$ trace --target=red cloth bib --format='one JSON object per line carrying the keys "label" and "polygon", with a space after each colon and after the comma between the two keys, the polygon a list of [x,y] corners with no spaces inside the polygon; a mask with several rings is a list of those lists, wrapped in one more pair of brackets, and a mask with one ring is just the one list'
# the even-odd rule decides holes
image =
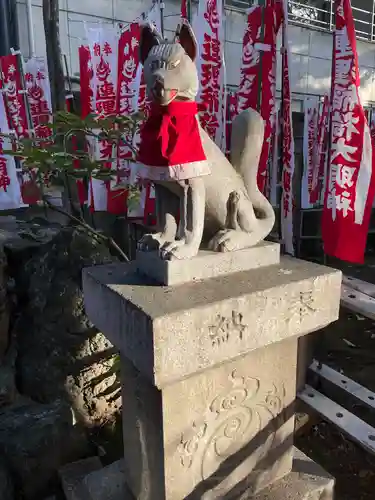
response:
{"label": "red cloth bib", "polygon": [[[141,129],[140,135],[141,139],[138,155],[138,162],[149,169],[158,168],[166,169],[164,178],[173,177],[170,173],[177,169],[180,174],[175,177],[185,178],[209,174],[209,170],[202,144],[197,117],[198,110],[196,102],[182,102],[174,101],[166,106],[153,104],[150,115]],[[191,170],[191,175],[186,172],[186,177],[181,172],[186,168]],[[160,177],[150,172],[149,178],[154,179]]]}

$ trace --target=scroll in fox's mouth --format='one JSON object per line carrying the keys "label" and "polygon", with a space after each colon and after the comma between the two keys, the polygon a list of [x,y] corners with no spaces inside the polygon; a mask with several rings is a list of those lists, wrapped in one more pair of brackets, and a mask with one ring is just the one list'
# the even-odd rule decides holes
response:
{"label": "scroll in fox's mouth", "polygon": [[161,105],[167,105],[171,103],[176,97],[178,93],[178,89],[168,89],[164,87],[163,83],[158,80],[154,83],[154,84],[152,88],[152,95],[155,102]]}

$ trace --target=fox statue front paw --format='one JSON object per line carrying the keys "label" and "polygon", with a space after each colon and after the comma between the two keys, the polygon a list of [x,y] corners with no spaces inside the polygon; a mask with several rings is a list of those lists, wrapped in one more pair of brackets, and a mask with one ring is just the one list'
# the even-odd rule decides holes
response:
{"label": "fox statue front paw", "polygon": [[166,241],[165,237],[163,233],[155,233],[153,234],[145,234],[139,241],[137,245],[138,250],[147,252],[148,251],[156,251],[160,249],[165,243]]}
{"label": "fox statue front paw", "polygon": [[160,252],[162,260],[183,260],[192,258],[197,255],[199,250],[199,246],[194,243],[188,243],[183,240],[176,240],[163,247]]}

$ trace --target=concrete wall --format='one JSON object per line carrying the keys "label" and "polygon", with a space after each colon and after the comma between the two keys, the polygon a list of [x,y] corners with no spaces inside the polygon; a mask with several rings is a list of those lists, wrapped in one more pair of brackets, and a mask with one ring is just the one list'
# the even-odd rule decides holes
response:
{"label": "concrete wall", "polygon": [[[329,90],[330,85],[332,40],[331,34],[291,25],[290,29],[291,57],[291,82],[294,95],[294,110],[300,110],[304,94],[323,94]],[[152,0],[60,0],[60,29],[62,49],[68,56],[69,66],[72,75],[78,72],[78,47],[84,39],[84,31],[83,20],[90,23],[101,21],[110,23],[117,22],[130,22],[152,5]],[[241,62],[242,40],[246,19],[245,14],[234,11],[227,11],[225,24],[226,42],[225,46],[228,84],[236,86],[239,82],[239,70]],[[362,97],[365,105],[375,101],[375,52],[373,44],[358,40],[357,45],[360,65]],[[45,41],[43,27],[41,0],[32,0],[33,5],[32,9],[37,55],[45,55]],[[18,8],[21,48],[25,56],[29,55],[28,30],[25,0],[18,0]],[[179,21],[180,1],[166,0],[165,27],[167,31],[173,30]],[[280,88],[280,70],[277,87]]]}

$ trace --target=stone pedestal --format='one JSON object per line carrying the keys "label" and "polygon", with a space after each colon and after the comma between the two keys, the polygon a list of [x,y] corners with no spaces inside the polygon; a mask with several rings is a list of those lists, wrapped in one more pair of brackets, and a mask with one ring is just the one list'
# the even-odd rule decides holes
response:
{"label": "stone pedestal", "polygon": [[[135,263],[110,265],[86,269],[83,275],[86,311],[90,319],[119,349],[122,356],[123,384],[123,418],[124,450],[127,482],[137,500],[205,500],[239,498],[243,493],[252,496],[291,472],[293,455],[294,403],[296,391],[298,338],[337,320],[340,297],[341,272],[290,258],[282,258],[280,263],[260,267],[171,287],[163,286],[140,274]],[[187,270],[183,276],[195,274]]]}

